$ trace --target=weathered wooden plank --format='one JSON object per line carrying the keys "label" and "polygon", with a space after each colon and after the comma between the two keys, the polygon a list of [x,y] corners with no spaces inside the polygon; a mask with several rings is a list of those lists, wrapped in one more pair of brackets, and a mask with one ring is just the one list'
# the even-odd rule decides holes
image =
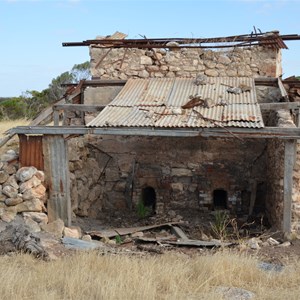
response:
{"label": "weathered wooden plank", "polygon": [[275,103],[263,103],[259,104],[261,110],[271,110],[288,109],[299,109],[300,107],[300,102],[277,102]]}
{"label": "weathered wooden plank", "polygon": [[293,176],[293,168],[294,164],[295,148],[295,142],[289,140],[285,142],[284,168],[284,196],[283,219],[283,223],[282,228],[283,232],[289,233],[291,230],[292,202],[292,198]]}
{"label": "weathered wooden plank", "polygon": [[296,139],[300,139],[300,128],[268,127],[256,129],[246,128],[208,128],[186,129],[170,129],[148,128],[91,128],[83,126],[37,126],[33,127],[29,126],[20,126],[9,130],[9,133],[26,134],[36,134],[55,135],[59,134],[61,135],[68,134],[82,135],[86,134],[105,135],[113,135],[158,136],[181,137],[212,137],[235,138],[237,137],[242,138],[261,138]]}
{"label": "weathered wooden plank", "polygon": [[61,104],[59,105],[54,105],[53,108],[54,111],[64,110],[65,111],[75,111],[92,112],[97,112],[102,110],[106,107],[102,105],[95,105],[77,104]]}
{"label": "weathered wooden plank", "polygon": [[59,135],[52,136],[45,136],[43,140],[43,147],[44,161],[46,180],[49,187],[49,198],[47,204],[49,222],[53,221],[59,218],[64,221],[65,225],[70,226],[71,224],[71,211],[70,190],[70,186],[68,162],[67,141],[64,140],[63,136]]}
{"label": "weathered wooden plank", "polygon": [[171,226],[171,232],[175,234],[178,238],[180,238],[181,241],[185,241],[189,240],[189,239],[183,231],[182,229],[177,226]]}
{"label": "weathered wooden plank", "polygon": [[53,116],[54,126],[59,126],[59,111],[57,110],[53,110]]}
{"label": "weathered wooden plank", "polygon": [[278,77],[278,86],[280,90],[282,97],[287,101],[289,101],[289,97],[287,92],[284,86],[280,77]]}

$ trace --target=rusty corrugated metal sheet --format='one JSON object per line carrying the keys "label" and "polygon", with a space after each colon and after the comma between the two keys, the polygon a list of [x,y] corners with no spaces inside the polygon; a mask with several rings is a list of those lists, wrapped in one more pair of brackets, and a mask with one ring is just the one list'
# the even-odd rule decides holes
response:
{"label": "rusty corrugated metal sheet", "polygon": [[[257,102],[255,90],[255,84],[253,78],[224,78],[207,78],[207,84],[203,85],[195,85],[194,79],[188,78],[156,79],[129,79],[125,86],[113,101],[92,121],[86,126],[95,127],[175,127],[179,128],[194,127],[192,128],[203,127],[230,126],[239,127],[260,128],[264,126],[259,106]],[[207,100],[208,107],[198,106],[188,109],[181,108],[190,100],[190,96],[196,95]],[[231,87],[239,87],[242,86],[250,90],[239,94],[230,93],[226,90]]]}
{"label": "rusty corrugated metal sheet", "polygon": [[43,137],[41,136],[33,136],[19,135],[19,141],[20,145],[19,150],[19,162],[21,167],[29,166],[33,166],[37,168],[39,170],[44,170],[43,149]]}

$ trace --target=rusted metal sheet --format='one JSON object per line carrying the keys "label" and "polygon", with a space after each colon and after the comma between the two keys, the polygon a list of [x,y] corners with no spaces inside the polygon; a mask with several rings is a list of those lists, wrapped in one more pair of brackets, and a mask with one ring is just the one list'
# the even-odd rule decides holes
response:
{"label": "rusted metal sheet", "polygon": [[[207,83],[203,85],[196,85],[194,78],[150,79],[129,79],[124,87],[112,102],[94,119],[86,126],[93,127],[145,127],[168,128],[186,128],[219,127],[225,126],[230,127],[237,127],[260,128],[264,127],[262,116],[256,97],[255,84],[252,78],[222,78],[207,78]],[[191,97],[199,97],[204,102],[199,105],[185,107],[185,105],[191,101]],[[228,89],[233,89],[235,88],[240,89],[239,93],[228,92]],[[243,87],[247,91],[242,91],[240,87]]]}
{"label": "rusted metal sheet", "polygon": [[43,148],[43,136],[28,136],[20,133],[19,138],[19,162],[21,167],[32,166],[36,167],[39,170],[44,170]]}
{"label": "rusted metal sheet", "polygon": [[45,172],[47,183],[49,187],[49,198],[47,204],[49,222],[53,221],[59,218],[64,221],[65,225],[69,226],[71,223],[71,213],[70,190],[70,184],[68,162],[67,141],[65,141],[62,135],[52,135],[54,136],[45,135],[43,142],[43,153],[45,158],[44,162],[45,168]]}

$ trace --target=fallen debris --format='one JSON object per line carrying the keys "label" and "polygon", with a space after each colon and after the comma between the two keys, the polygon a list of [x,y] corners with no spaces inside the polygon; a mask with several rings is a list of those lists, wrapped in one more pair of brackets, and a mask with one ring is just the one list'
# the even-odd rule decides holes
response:
{"label": "fallen debris", "polygon": [[62,237],[62,242],[66,248],[76,250],[92,250],[106,247],[104,244],[104,243],[97,241],[86,241],[75,238],[68,237],[64,237],[63,239]]}

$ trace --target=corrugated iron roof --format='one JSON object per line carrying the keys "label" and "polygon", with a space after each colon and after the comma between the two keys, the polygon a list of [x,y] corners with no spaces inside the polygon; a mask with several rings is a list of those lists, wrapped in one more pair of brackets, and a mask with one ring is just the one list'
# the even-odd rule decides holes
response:
{"label": "corrugated iron roof", "polygon": [[[143,127],[182,128],[212,127],[227,126],[239,127],[260,128],[264,126],[259,106],[256,99],[254,78],[228,78],[223,77],[215,78],[207,78],[206,84],[202,85],[195,85],[195,79],[187,78],[129,79],[124,87],[112,102],[94,119],[86,126],[93,127]],[[199,105],[187,109],[181,108],[195,97],[204,101]],[[246,91],[236,94],[226,91],[230,88],[241,88]]]}

